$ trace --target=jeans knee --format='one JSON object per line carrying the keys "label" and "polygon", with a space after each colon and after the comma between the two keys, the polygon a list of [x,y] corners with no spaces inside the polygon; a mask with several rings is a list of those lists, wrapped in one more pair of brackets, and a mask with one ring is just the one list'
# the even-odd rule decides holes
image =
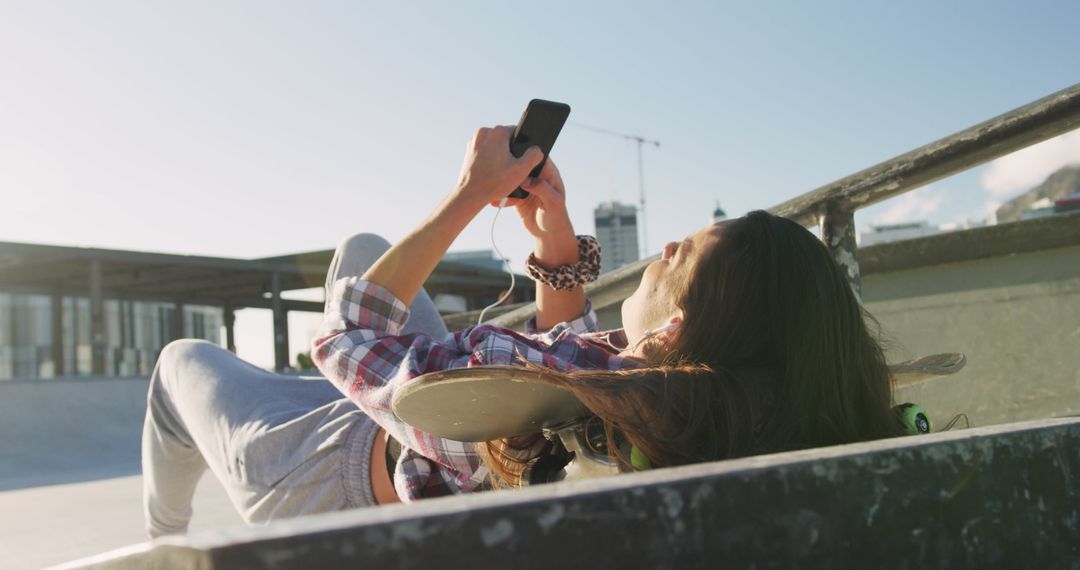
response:
{"label": "jeans knee", "polygon": [[197,339],[179,339],[169,343],[161,350],[158,361],[166,366],[175,367],[192,359],[197,359],[209,352],[214,352],[224,350],[216,345],[205,340]]}
{"label": "jeans knee", "polygon": [[386,239],[379,235],[371,233],[357,233],[346,238],[339,244],[337,250],[338,252],[369,253],[373,254],[377,257],[389,249],[391,245]]}
{"label": "jeans knee", "polygon": [[159,354],[154,373],[155,378],[151,389],[170,390],[180,377],[185,375],[181,371],[194,363],[211,358],[215,354],[225,351],[220,347],[207,341],[199,339],[180,339],[168,343]]}

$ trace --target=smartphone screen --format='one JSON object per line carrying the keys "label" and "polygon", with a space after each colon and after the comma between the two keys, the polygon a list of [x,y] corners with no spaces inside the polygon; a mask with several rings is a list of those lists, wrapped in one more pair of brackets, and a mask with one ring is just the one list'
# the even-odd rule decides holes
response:
{"label": "smartphone screen", "polygon": [[[544,152],[544,159],[530,173],[530,177],[535,177],[539,175],[556,140],[570,113],[570,106],[564,103],[555,102],[539,99],[532,99],[520,119],[510,143],[510,151],[516,157],[520,157],[530,146],[538,146]],[[516,198],[523,198],[528,196],[528,192],[521,188],[518,188],[508,196]]]}

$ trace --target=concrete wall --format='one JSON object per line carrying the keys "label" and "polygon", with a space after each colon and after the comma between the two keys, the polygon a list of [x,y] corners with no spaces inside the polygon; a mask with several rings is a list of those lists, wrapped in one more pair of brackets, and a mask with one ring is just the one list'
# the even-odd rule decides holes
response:
{"label": "concrete wall", "polygon": [[264,527],[201,534],[166,540],[74,563],[70,566],[116,570],[131,568],[432,568],[710,568],[1052,568],[1075,567],[1080,555],[1080,488],[1073,479],[1080,470],[1080,419],[1070,418],[895,439],[540,486],[519,491],[484,493],[279,521]]}
{"label": "concrete wall", "polygon": [[966,413],[975,426],[1080,413],[1080,245],[950,263],[862,274],[864,303],[876,317],[893,344],[888,351],[890,362],[938,352],[963,352],[969,357],[966,369],[952,377],[904,390],[897,397],[922,404],[939,423],[957,413]]}

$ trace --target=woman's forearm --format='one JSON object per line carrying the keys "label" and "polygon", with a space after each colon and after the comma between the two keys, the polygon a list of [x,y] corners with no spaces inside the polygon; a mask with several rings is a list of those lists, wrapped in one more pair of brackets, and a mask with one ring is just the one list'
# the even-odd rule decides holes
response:
{"label": "woman's forearm", "polygon": [[[546,330],[559,323],[577,318],[584,312],[586,300],[583,287],[576,287],[570,290],[559,291],[545,284],[536,282],[536,326],[541,330]],[[534,251],[537,261],[548,269],[579,262],[578,242],[572,230],[555,240],[537,240]]]}
{"label": "woman's forearm", "polygon": [[447,197],[426,220],[403,239],[393,246],[363,275],[363,279],[379,284],[386,288],[405,304],[410,305],[423,285],[455,239],[484,206],[484,202],[462,196],[457,192]]}

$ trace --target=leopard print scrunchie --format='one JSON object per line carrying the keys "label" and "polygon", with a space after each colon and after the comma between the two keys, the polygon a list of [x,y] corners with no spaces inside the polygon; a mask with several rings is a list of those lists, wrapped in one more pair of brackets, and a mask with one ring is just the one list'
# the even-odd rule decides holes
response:
{"label": "leopard print scrunchie", "polygon": [[568,290],[595,281],[600,271],[601,259],[601,249],[599,243],[594,237],[586,235],[578,235],[579,261],[574,264],[564,265],[551,270],[542,267],[537,261],[534,254],[529,255],[526,265],[526,274],[535,281],[546,284],[556,290]]}

